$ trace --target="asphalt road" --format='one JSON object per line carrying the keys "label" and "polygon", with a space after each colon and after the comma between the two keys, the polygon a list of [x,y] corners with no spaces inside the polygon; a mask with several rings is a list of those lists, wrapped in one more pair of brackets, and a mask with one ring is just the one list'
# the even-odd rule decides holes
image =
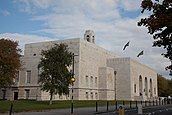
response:
{"label": "asphalt road", "polygon": [[[106,107],[103,107],[99,108],[99,111],[101,112],[97,113],[95,112],[95,108],[90,107],[88,108],[75,108],[74,110],[74,114],[72,115],[118,115],[118,113],[114,111],[113,112],[113,108],[108,109],[112,111],[109,112],[106,112]],[[156,106],[143,108],[143,115],[172,115],[172,105],[166,105],[162,106]],[[62,109],[58,110],[47,110],[40,112],[28,112],[14,113],[11,115],[70,115],[70,109]],[[136,109],[132,109],[130,110],[125,110],[125,115],[138,115]],[[0,114],[1,115],[10,115],[7,113],[5,114]]]}
{"label": "asphalt road", "polygon": [[[143,114],[141,115],[172,115],[172,105],[167,105],[163,106],[157,106],[151,107],[143,108]],[[133,109],[131,110],[127,110],[125,111],[125,115],[138,115],[138,113],[137,109]],[[111,112],[107,113],[102,113],[99,115],[118,115],[118,113],[116,112]]]}

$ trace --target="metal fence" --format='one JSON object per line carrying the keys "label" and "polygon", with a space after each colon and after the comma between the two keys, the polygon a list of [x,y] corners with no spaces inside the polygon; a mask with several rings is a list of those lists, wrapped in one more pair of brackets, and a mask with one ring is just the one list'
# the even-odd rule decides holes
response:
{"label": "metal fence", "polygon": [[98,112],[105,112],[118,110],[121,105],[124,109],[137,109],[138,105],[142,105],[142,107],[158,106],[170,104],[172,104],[172,99],[165,99],[163,100],[147,101],[118,101],[111,103],[113,102],[108,101],[107,100],[106,105],[102,106],[104,105],[99,105],[99,104],[97,101],[95,104],[95,111]]}

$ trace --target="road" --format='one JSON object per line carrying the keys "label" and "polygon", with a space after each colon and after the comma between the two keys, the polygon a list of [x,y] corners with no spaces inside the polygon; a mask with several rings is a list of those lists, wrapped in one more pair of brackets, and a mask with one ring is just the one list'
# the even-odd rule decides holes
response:
{"label": "road", "polygon": [[[87,108],[75,108],[74,110],[74,114],[72,115],[118,115],[118,113],[114,111],[113,112],[113,108],[109,108],[110,111],[108,112],[106,112],[106,107],[99,107],[99,111],[101,112],[95,112],[95,108],[91,107]],[[157,106],[147,107],[143,109],[143,115],[172,115],[172,105],[165,105],[163,106]],[[26,112],[14,113],[11,115],[70,115],[70,109],[59,109],[61,110],[57,109],[59,110],[47,110],[39,112]],[[125,115],[138,115],[136,109],[130,109],[125,111]],[[0,114],[1,115],[8,115],[8,113],[4,114]]]}

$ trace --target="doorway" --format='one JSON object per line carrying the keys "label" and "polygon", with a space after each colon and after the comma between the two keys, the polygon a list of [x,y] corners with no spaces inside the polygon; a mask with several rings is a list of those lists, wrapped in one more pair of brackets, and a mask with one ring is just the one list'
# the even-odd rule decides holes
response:
{"label": "doorway", "polygon": [[14,100],[18,100],[18,92],[14,92]]}

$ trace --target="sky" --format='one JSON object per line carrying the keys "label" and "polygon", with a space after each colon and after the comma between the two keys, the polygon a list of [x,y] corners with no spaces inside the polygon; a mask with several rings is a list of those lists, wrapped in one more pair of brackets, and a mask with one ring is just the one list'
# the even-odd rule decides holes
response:
{"label": "sky", "polygon": [[[0,0],[0,38],[6,38],[14,40],[19,42],[19,47],[24,51],[24,45],[30,43],[56,40],[76,38],[83,38],[84,36],[85,30],[93,30],[95,34],[95,40],[96,44],[108,50],[109,50],[122,57],[129,57],[142,63],[152,68],[165,77],[170,79],[169,72],[165,70],[165,66],[170,65],[170,60],[164,58],[161,54],[166,52],[162,48],[152,47],[153,40],[151,35],[148,35],[148,30],[144,27],[138,27],[137,23],[140,19],[149,15],[149,13],[141,14],[141,10],[140,6],[141,0]],[[122,50],[124,45],[130,40],[130,46],[125,49],[127,50]],[[145,54],[137,58],[138,53],[142,51],[143,49]]]}

